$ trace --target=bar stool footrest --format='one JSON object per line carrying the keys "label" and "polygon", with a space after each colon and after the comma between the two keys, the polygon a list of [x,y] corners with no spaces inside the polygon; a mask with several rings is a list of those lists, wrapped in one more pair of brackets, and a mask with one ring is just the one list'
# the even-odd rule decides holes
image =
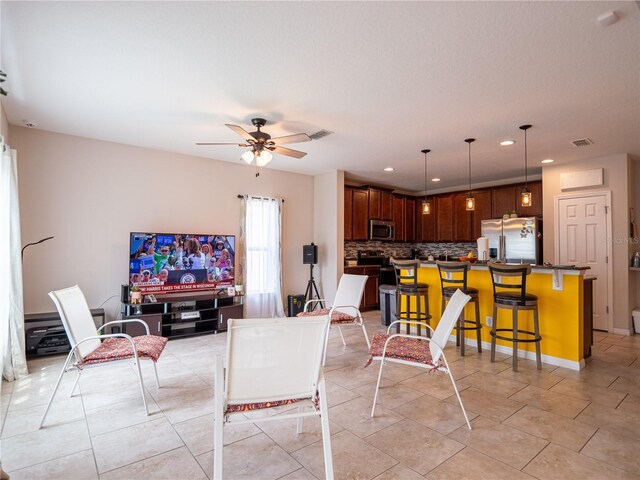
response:
{"label": "bar stool footrest", "polygon": [[[492,331],[489,332],[492,337],[499,339],[516,343],[532,343],[536,342],[541,341],[542,337],[540,336],[536,337],[535,332],[523,330],[518,329],[517,332],[523,334],[535,337],[531,339],[524,339],[509,337],[498,335]],[[496,332],[513,332],[513,329],[501,328],[496,330]]]}

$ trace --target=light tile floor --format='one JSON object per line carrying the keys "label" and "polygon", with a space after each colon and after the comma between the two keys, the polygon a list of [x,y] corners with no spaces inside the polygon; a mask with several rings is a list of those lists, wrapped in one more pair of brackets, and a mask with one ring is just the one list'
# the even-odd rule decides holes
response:
{"label": "light tile floor", "polygon": [[[368,354],[360,328],[343,327],[348,346],[342,346],[336,331],[332,330],[326,372],[335,472],[337,479],[507,479],[640,478],[640,336],[624,337],[595,332],[594,355],[581,373],[547,365],[538,373],[533,362],[521,360],[519,373],[512,372],[510,357],[498,354],[498,362],[492,365],[488,351],[479,354],[470,346],[464,359],[451,342],[446,351],[474,430],[468,432],[447,376],[399,365],[386,366],[375,419],[369,416],[379,364],[363,369]],[[157,367],[163,387],[156,389],[150,363],[142,362],[151,416],[144,415],[135,373],[128,364],[86,370],[80,383],[81,395],[68,398],[74,375],[68,373],[43,430],[36,429],[64,358],[56,356],[29,361],[30,377],[13,383],[1,383],[2,463],[13,479],[207,479],[213,472],[213,366],[215,354],[224,354],[226,334],[170,341]],[[225,430],[225,472],[227,478],[284,479],[312,479],[324,476],[320,428],[318,419],[308,419],[303,434],[295,434],[295,420],[228,426]],[[381,329],[378,311],[365,314],[369,334]]]}

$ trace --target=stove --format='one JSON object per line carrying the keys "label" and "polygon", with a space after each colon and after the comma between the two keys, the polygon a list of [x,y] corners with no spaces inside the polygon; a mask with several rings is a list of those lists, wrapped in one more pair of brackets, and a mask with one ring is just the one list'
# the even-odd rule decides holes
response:
{"label": "stove", "polygon": [[380,267],[380,285],[396,285],[396,281],[395,272],[393,266],[390,266],[389,258],[380,250],[367,250],[363,251],[358,251],[357,256],[357,264],[360,266],[368,265],[369,266],[374,266],[376,265]]}

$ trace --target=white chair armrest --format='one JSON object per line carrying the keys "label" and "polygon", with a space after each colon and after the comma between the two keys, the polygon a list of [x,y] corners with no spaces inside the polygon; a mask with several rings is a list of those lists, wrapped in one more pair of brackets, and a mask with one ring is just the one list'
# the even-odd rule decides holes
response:
{"label": "white chair armrest", "polygon": [[[131,323],[137,322],[138,323],[142,323],[144,326],[146,331],[146,335],[150,335],[150,331],[147,323],[144,321],[140,319],[129,319],[125,320],[119,320],[108,322],[101,326],[97,331],[99,334],[106,326],[114,324]],[[102,337],[104,338],[104,334]]]}
{"label": "white chair armrest", "polygon": [[[421,322],[411,321],[402,320],[398,320],[393,322],[388,326],[387,333],[388,335],[392,326],[398,323],[407,323],[411,325],[416,325],[423,326],[428,329],[433,333],[435,333],[435,330],[429,325],[425,323]],[[418,338],[422,338],[424,337],[420,337]]]}
{"label": "white chair armrest", "polygon": [[309,305],[313,303],[326,302],[326,300],[324,299],[311,299],[306,302],[304,306],[303,311],[306,312],[308,311],[307,308]]}
{"label": "white chair armrest", "polygon": [[355,312],[356,316],[361,317],[361,314],[358,307],[351,305],[340,305],[336,306],[332,306],[330,313],[338,309],[353,309]]}

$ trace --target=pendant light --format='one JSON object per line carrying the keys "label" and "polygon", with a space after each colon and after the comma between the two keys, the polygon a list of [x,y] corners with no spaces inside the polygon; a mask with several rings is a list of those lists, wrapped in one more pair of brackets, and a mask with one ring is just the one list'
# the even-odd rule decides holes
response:
{"label": "pendant light", "polygon": [[525,136],[524,145],[525,155],[524,153],[525,165],[525,185],[521,192],[521,206],[526,207],[532,207],[532,195],[530,190],[528,187],[528,169],[527,146],[527,130],[533,126],[531,125],[523,125],[518,128],[524,131]]}
{"label": "pendant light", "polygon": [[469,161],[468,159],[469,171],[469,189],[466,198],[465,205],[467,211],[471,211],[475,210],[475,198],[471,191],[471,143],[476,140],[473,138],[469,138],[464,141],[468,143],[468,155]]}
{"label": "pendant light", "polygon": [[428,215],[431,213],[430,202],[428,201],[427,186],[427,154],[432,150],[428,149],[421,150],[425,157],[424,176],[425,193],[425,197],[422,203],[422,215]]}

